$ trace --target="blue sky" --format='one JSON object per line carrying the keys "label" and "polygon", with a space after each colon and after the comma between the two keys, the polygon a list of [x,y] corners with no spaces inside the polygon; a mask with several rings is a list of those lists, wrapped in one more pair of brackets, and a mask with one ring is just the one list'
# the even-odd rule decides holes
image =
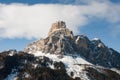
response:
{"label": "blue sky", "polygon": [[37,39],[39,39],[46,36],[52,23],[56,21],[61,20],[65,21],[69,28],[73,30],[76,35],[79,34],[84,34],[88,36],[90,40],[91,40],[96,37],[101,39],[107,46],[113,48],[118,51],[120,52],[120,14],[120,8],[119,10],[120,5],[120,1],[118,0],[70,0],[0,0],[0,46],[0,51],[11,49],[23,50],[26,45],[31,42]]}
{"label": "blue sky", "polygon": [[[6,3],[6,4],[9,4],[9,3],[26,3],[26,4],[38,4],[38,3],[45,3],[45,4],[47,3],[48,5],[49,3],[61,3],[61,4],[70,4],[75,2],[75,0],[0,0],[1,3]],[[119,3],[120,2],[119,0],[108,0],[114,3]],[[104,0],[96,0],[96,1],[104,1]],[[82,2],[81,0],[76,0],[76,1],[81,1]],[[87,0],[87,1],[90,1],[90,0]],[[91,0],[92,1],[92,0]],[[95,1],[95,0],[94,0]]]}

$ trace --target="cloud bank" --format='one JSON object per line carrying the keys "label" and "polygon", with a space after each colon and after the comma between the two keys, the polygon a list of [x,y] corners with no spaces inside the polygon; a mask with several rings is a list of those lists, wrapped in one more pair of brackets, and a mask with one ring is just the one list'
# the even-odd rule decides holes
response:
{"label": "cloud bank", "polygon": [[[94,1],[86,5],[77,5],[53,4],[37,4],[33,5],[19,4],[0,4],[0,38],[28,38],[26,39],[37,38],[46,37],[48,32],[50,28],[52,23],[57,21],[62,20],[66,22],[68,27],[74,31],[76,35],[78,33],[80,32],[77,30],[91,21],[89,20],[95,17],[106,20],[111,24],[115,24],[115,25],[120,22],[120,15],[119,17],[120,11],[120,6],[119,4],[115,4],[107,1],[105,2],[100,2]],[[120,31],[116,32],[119,33],[120,33]],[[113,28],[117,28],[119,27],[115,27]]]}

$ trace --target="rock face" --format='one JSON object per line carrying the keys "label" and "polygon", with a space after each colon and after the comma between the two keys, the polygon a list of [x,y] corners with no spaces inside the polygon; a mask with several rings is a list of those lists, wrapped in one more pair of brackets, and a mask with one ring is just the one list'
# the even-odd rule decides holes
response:
{"label": "rock face", "polygon": [[44,39],[41,39],[28,45],[24,50],[24,52],[30,53],[33,54],[37,52],[38,51],[40,51],[44,53],[47,53],[60,55],[71,54],[75,54],[75,53],[79,54],[83,57],[88,61],[94,64],[103,66],[108,67],[113,67],[120,68],[120,62],[119,57],[120,59],[120,53],[119,53],[116,51],[112,49],[107,47],[100,39],[95,38],[94,40],[90,41],[88,37],[84,35],[80,35],[74,36],[73,32],[67,28],[66,24],[64,23],[66,22],[60,21],[59,22],[53,23],[51,28],[48,34],[48,37]]}
{"label": "rock face", "polygon": [[67,28],[66,29],[66,25],[65,22],[61,21],[59,22],[53,23],[51,28],[48,34],[48,37],[46,39],[42,39],[32,43],[27,46],[24,51],[27,52],[31,53],[35,53],[37,51],[42,51],[44,53],[58,54],[71,53],[71,55],[74,51],[74,50],[73,46],[75,45],[74,41],[73,37],[74,38],[73,32],[71,31]]}

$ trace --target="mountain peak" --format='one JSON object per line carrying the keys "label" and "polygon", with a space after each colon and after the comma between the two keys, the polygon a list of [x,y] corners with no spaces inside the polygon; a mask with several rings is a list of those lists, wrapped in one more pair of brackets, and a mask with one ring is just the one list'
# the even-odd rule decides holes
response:
{"label": "mountain peak", "polygon": [[71,54],[72,53],[73,55],[74,51],[73,45],[75,45],[74,40],[75,36],[74,36],[72,31],[66,27],[66,23],[62,21],[58,21],[58,22],[52,24],[52,25],[49,31],[48,36],[47,38],[38,40],[38,41],[32,43],[27,46],[24,51],[26,52],[33,53],[38,52],[36,51],[41,51],[45,53],[57,54],[61,54],[59,55],[67,53]]}
{"label": "mountain peak", "polygon": [[[107,67],[116,67],[116,68],[120,67],[120,64],[118,60],[120,56],[118,53],[112,50],[105,45],[100,39],[96,38],[93,40],[89,40],[89,38],[87,36],[83,35],[78,35],[74,36],[71,30],[67,28],[66,23],[62,21],[58,21],[58,22],[52,24],[52,25],[48,34],[48,37],[39,40],[29,44],[24,50],[24,52],[31,53],[29,54],[34,54],[38,52],[54,54],[59,55],[61,57],[65,55],[73,55],[77,53],[79,55],[80,55],[90,62],[94,64],[96,64]],[[113,57],[115,56],[116,58]]]}
{"label": "mountain peak", "polygon": [[[45,79],[54,80],[102,80],[120,80],[120,54],[113,49],[107,47],[100,39],[96,38],[94,40],[90,41],[88,37],[85,35],[78,35],[74,36],[72,32],[66,26],[65,22],[61,21],[52,24],[52,26],[48,35],[48,37],[39,40],[29,44],[24,50],[24,52],[22,51],[11,50],[0,53],[0,80],[47,80]],[[111,69],[114,68],[116,69]]]}
{"label": "mountain peak", "polygon": [[63,21],[59,21],[57,22],[52,24],[52,26],[49,31],[48,36],[57,35],[61,35],[61,34],[65,36],[69,36],[73,35],[73,32],[69,30],[66,26],[66,23]]}

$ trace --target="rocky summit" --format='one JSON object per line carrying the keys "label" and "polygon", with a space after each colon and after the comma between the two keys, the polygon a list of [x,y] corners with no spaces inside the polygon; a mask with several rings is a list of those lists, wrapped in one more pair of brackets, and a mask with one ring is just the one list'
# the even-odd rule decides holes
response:
{"label": "rocky summit", "polygon": [[44,39],[41,39],[28,45],[25,49],[24,51],[30,53],[34,53],[38,51],[42,51],[44,53],[59,54],[63,54],[68,53],[73,54],[75,52],[74,48],[75,44],[74,41],[74,37],[73,32],[69,30],[66,26],[65,22],[61,21],[59,22],[53,23],[51,28],[48,34],[48,37]]}
{"label": "rocky summit", "polygon": [[52,25],[48,33],[48,37],[33,42],[27,45],[23,51],[10,50],[6,51],[0,53],[0,80],[120,80],[120,53],[111,48],[107,47],[100,39],[96,38],[92,40],[91,40],[85,35],[74,35],[72,31],[69,29],[64,21],[59,21],[57,22],[52,24]]}

